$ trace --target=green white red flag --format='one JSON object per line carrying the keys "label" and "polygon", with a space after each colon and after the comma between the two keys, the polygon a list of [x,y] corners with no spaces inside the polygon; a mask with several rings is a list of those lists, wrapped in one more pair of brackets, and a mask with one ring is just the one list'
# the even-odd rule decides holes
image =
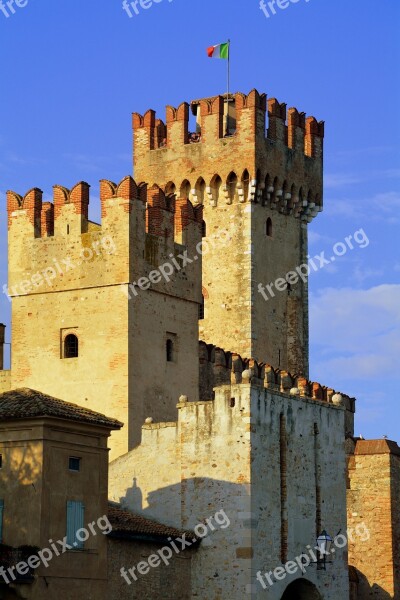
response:
{"label": "green white red flag", "polygon": [[229,59],[229,46],[230,46],[229,42],[208,47],[207,51],[208,57],[212,58]]}

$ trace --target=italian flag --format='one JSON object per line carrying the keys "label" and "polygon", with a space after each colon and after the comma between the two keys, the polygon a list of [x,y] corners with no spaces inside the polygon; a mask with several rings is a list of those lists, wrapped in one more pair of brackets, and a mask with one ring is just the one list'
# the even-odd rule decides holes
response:
{"label": "italian flag", "polygon": [[229,42],[208,47],[207,51],[208,57],[212,58],[229,59]]}

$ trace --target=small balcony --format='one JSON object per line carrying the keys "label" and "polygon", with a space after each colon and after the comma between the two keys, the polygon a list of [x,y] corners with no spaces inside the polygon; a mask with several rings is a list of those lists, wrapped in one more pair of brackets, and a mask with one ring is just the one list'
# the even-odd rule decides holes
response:
{"label": "small balcony", "polygon": [[[0,543],[0,568],[3,567],[6,572],[4,575],[0,576],[0,584],[7,584],[6,578],[13,584],[29,584],[34,582],[35,578],[34,569],[27,564],[28,559],[33,556],[37,556],[39,548],[31,546],[22,546],[15,548]],[[22,562],[26,563],[28,570],[25,574],[18,573],[16,569],[12,569],[12,576],[7,570]]]}

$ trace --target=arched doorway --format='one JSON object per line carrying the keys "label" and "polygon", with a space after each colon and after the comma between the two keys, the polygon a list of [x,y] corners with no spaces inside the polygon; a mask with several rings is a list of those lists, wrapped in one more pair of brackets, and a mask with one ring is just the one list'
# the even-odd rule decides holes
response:
{"label": "arched doorway", "polygon": [[285,591],[283,595],[281,600],[323,600],[315,585],[308,581],[304,579],[298,579],[290,584]]}

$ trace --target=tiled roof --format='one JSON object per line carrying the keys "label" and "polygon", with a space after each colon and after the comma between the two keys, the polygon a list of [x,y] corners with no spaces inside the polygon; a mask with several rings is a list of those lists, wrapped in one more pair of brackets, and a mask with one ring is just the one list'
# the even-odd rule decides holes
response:
{"label": "tiled roof", "polygon": [[120,429],[123,424],[102,414],[74,404],[60,400],[40,392],[27,388],[23,388],[5,392],[0,395],[0,421],[29,418],[52,417],[107,427],[111,429]]}
{"label": "tiled roof", "polygon": [[376,439],[374,440],[357,440],[355,451],[356,456],[357,455],[389,454],[400,455],[400,448],[396,442],[386,439]]}
{"label": "tiled roof", "polygon": [[175,539],[185,534],[186,539],[193,543],[198,541],[193,531],[182,530],[167,526],[138,514],[122,509],[118,504],[109,502],[108,514],[109,520],[113,528],[110,537],[135,538],[150,538],[156,541],[166,541],[168,537]]}

